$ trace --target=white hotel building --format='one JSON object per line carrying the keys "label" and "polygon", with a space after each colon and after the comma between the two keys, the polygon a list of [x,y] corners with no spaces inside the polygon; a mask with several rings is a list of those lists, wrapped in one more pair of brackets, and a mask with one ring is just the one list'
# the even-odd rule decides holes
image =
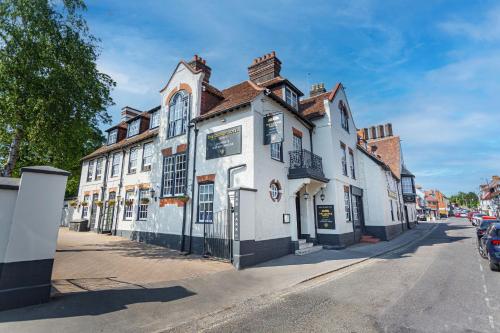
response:
{"label": "white hotel building", "polygon": [[78,204],[73,219],[88,219],[91,230],[110,233],[187,252],[200,253],[230,259],[238,269],[291,253],[303,254],[325,246],[342,247],[358,242],[370,234],[384,240],[392,238],[404,230],[408,224],[404,217],[400,178],[359,138],[343,86],[339,83],[329,92],[321,85],[314,85],[309,97],[302,99],[303,93],[288,80],[280,75],[281,63],[274,52],[256,59],[248,68],[249,79],[221,91],[209,83],[211,72],[204,59],[196,56],[188,63],[181,60],[160,94],[160,106],[143,112],[129,107],[123,108],[121,122],[107,130],[108,140],[105,145],[83,159]]}

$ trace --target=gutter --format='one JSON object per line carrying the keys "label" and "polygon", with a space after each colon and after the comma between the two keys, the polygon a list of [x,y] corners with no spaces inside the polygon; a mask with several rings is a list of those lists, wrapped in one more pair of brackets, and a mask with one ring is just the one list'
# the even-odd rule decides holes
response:
{"label": "gutter", "polygon": [[[183,207],[183,212],[182,227],[181,236],[180,251],[182,252],[184,251],[185,241],[184,237],[185,233],[185,231],[187,203],[185,203]],[[186,162],[186,170],[189,170],[189,165],[190,147],[191,127],[194,125],[189,125],[188,127],[187,140]],[[193,206],[193,198],[191,198],[191,206]],[[188,118],[188,123],[192,122]],[[194,184],[194,179],[193,177],[192,183]],[[191,103],[191,98],[188,100],[190,100],[189,104]],[[191,109],[190,105],[189,106],[189,110]],[[193,191],[191,195],[192,197],[193,195]],[[186,188],[187,190],[187,185]]]}
{"label": "gutter", "polygon": [[229,168],[228,167],[227,174],[227,189],[230,189],[231,187],[231,172],[236,169],[242,168],[248,166],[245,164],[238,164],[240,165],[233,166]]}

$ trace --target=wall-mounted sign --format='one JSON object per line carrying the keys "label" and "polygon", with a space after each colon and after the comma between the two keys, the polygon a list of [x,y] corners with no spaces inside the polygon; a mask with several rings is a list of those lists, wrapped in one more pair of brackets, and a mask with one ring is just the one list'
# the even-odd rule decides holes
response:
{"label": "wall-mounted sign", "polygon": [[277,113],[273,114],[264,116],[264,146],[272,143],[282,142],[284,138],[284,128],[283,113]]}
{"label": "wall-mounted sign", "polygon": [[318,228],[323,229],[335,229],[334,205],[317,205],[316,208],[317,218]]}
{"label": "wall-mounted sign", "polygon": [[403,201],[406,203],[416,203],[416,196],[411,194],[404,194],[403,197]]}
{"label": "wall-mounted sign", "polygon": [[390,198],[397,199],[397,193],[388,189],[388,195]]}
{"label": "wall-mounted sign", "polygon": [[208,134],[206,140],[206,159],[213,159],[237,154],[241,154],[242,147],[241,130],[241,125],[235,127]]}
{"label": "wall-mounted sign", "polygon": [[240,240],[240,192],[241,191],[237,190],[234,192],[233,211],[233,220],[234,238],[235,242]]}

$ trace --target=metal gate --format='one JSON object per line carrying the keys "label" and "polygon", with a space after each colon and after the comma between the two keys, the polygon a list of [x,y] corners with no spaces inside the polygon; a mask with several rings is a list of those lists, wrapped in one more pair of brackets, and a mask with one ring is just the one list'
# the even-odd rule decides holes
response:
{"label": "metal gate", "polygon": [[204,255],[220,259],[231,261],[232,259],[232,252],[233,230],[231,220],[227,209],[213,213],[213,223],[204,223]]}

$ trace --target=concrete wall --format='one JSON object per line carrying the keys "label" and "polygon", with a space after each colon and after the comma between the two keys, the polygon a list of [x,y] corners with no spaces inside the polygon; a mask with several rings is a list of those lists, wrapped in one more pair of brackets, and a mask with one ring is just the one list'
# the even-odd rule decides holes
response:
{"label": "concrete wall", "polygon": [[21,169],[22,175],[18,190],[12,189],[7,194],[5,189],[0,190],[0,196],[8,201],[6,205],[3,201],[1,207],[12,213],[2,215],[0,227],[3,234],[0,240],[0,310],[39,303],[48,301],[50,295],[52,266],[57,242],[57,236],[63,205],[64,195],[68,173],[64,171],[49,167],[30,167]]}

